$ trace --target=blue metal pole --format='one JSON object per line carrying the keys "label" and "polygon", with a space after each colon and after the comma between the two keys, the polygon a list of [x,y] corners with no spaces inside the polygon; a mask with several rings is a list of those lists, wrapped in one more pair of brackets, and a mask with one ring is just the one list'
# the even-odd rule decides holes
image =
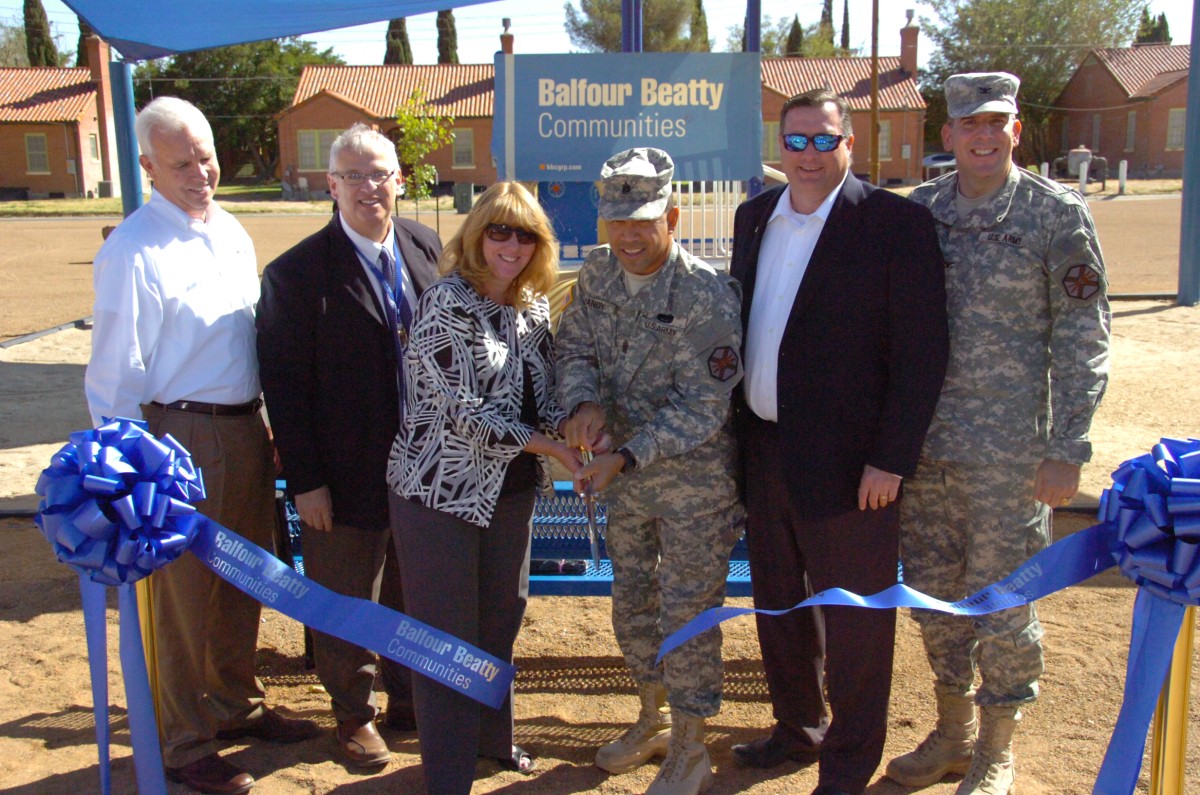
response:
{"label": "blue metal pole", "polygon": [[642,0],[622,0],[621,4],[622,20],[622,52],[635,53],[643,51],[642,6]]}
{"label": "blue metal pole", "polygon": [[[761,52],[761,0],[747,0],[747,6],[745,23],[746,52]],[[760,177],[756,177],[747,181],[747,198],[751,198],[762,192],[764,188],[764,180]]]}
{"label": "blue metal pole", "polygon": [[114,116],[123,211],[126,217],[144,204],[135,131],[135,113],[132,77],[132,64],[122,59],[109,63]]}
{"label": "blue metal pole", "polygon": [[1193,306],[1200,302],[1200,56],[1197,51],[1200,44],[1200,0],[1194,0],[1193,7],[1190,65],[1188,81],[1187,106],[1185,113],[1185,142],[1181,223],[1178,305]]}

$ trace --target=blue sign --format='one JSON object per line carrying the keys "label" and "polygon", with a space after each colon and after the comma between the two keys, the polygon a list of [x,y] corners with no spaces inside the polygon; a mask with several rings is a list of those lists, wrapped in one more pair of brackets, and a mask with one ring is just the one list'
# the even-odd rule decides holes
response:
{"label": "blue sign", "polygon": [[554,227],[556,235],[563,249],[562,256],[567,259],[581,259],[585,249],[597,245],[598,194],[593,182],[569,182],[556,180],[538,183],[538,199]]}
{"label": "blue sign", "polygon": [[636,146],[651,146],[666,150],[676,163],[676,180],[741,180],[762,176],[761,142],[762,136],[760,64],[758,53],[673,53],[538,55],[515,56],[498,53],[496,59],[493,153],[500,178],[530,181],[591,181],[597,179],[603,162],[614,153]]}

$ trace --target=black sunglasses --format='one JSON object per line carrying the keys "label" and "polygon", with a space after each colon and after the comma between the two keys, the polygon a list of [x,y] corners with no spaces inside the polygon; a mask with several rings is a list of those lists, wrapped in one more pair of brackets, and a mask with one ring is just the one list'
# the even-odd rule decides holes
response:
{"label": "black sunglasses", "polygon": [[503,243],[508,241],[515,234],[520,245],[527,245],[537,243],[537,234],[527,230],[505,224],[492,223],[487,225],[484,231],[487,237],[494,242]]}
{"label": "black sunglasses", "polygon": [[784,148],[789,151],[800,152],[805,150],[811,140],[816,151],[824,153],[834,150],[847,137],[843,135],[825,134],[808,135],[802,134],[786,134],[782,136]]}

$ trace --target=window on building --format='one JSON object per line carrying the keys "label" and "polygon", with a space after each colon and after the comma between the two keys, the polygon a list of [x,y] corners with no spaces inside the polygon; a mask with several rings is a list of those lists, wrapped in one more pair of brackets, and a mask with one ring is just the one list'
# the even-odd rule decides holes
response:
{"label": "window on building", "polygon": [[300,171],[326,171],[329,167],[329,150],[335,138],[340,134],[341,130],[298,130],[298,166]]}
{"label": "window on building", "polygon": [[1097,152],[1100,150],[1101,128],[1101,114],[1092,114],[1092,127],[1091,144],[1090,148],[1092,152]]}
{"label": "window on building", "polygon": [[88,137],[89,153],[92,161],[98,161],[101,159],[100,154],[98,135],[92,132]]}
{"label": "window on building", "polygon": [[879,159],[882,161],[892,159],[891,148],[891,121],[879,121]]}
{"label": "window on building", "polygon": [[473,168],[475,164],[473,128],[454,128],[453,133],[453,168]]}
{"label": "window on building", "polygon": [[1137,114],[1135,110],[1127,113],[1127,121],[1126,136],[1125,151],[1129,152],[1134,150],[1136,141]]}
{"label": "window on building", "polygon": [[1166,145],[1166,150],[1181,150],[1184,148],[1185,128],[1185,108],[1171,108],[1168,112],[1168,119]]}
{"label": "window on building", "polygon": [[46,134],[29,133],[24,135],[27,165],[27,173],[34,174],[50,174],[50,169]]}
{"label": "window on building", "polygon": [[780,162],[779,125],[779,121],[764,121],[763,130],[762,155],[764,162]]}

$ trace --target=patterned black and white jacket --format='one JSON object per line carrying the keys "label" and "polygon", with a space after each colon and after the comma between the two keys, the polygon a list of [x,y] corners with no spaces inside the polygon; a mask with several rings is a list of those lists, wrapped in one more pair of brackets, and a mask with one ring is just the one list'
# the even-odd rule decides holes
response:
{"label": "patterned black and white jacket", "polygon": [[[390,453],[387,482],[397,494],[487,528],[509,464],[524,448],[535,429],[520,421],[525,364],[531,372],[539,419],[539,431],[557,436],[557,429],[566,415],[556,402],[554,351],[550,330],[548,301],[543,297],[523,310],[497,304],[480,294],[456,272],[436,282],[422,294],[412,325],[406,357],[406,417]],[[539,480],[544,491],[552,487],[548,462],[538,457]]]}

